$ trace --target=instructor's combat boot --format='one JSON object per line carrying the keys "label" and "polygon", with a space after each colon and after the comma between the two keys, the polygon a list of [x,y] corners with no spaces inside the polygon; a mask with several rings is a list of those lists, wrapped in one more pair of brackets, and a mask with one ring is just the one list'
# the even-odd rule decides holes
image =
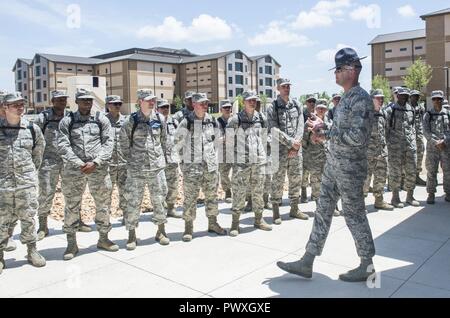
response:
{"label": "instructor's combat boot", "polygon": [[277,262],[277,266],[283,270],[289,273],[303,277],[308,279],[312,278],[313,267],[313,263],[315,258],[315,256],[307,252],[302,258],[301,260],[294,262],[286,263],[281,261]]}
{"label": "instructor's combat boot", "polygon": [[339,280],[346,282],[365,282],[376,273],[371,259],[366,259],[368,260],[362,260],[362,261],[359,267],[339,276]]}

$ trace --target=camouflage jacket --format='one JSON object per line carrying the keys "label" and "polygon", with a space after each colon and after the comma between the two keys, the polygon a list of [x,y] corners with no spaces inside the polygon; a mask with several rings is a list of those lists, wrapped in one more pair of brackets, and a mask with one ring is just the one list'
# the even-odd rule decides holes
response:
{"label": "camouflage jacket", "polygon": [[302,141],[304,132],[304,119],[302,107],[295,101],[291,100],[286,104],[279,96],[267,110],[267,116],[270,132],[274,142],[279,142],[280,146],[279,145],[280,152],[287,152],[292,148],[295,141]]}
{"label": "camouflage jacket", "polygon": [[242,111],[231,117],[226,128],[230,128],[234,130],[234,164],[266,164],[267,129],[268,125],[267,120],[263,114],[255,111],[251,119],[245,111]]}
{"label": "camouflage jacket", "polygon": [[434,147],[438,141],[444,140],[448,148],[450,148],[450,111],[446,109],[442,108],[441,112],[436,112],[434,109],[425,113],[423,120],[424,134],[427,141],[427,147]]}
{"label": "camouflage jacket", "polygon": [[106,116],[109,120],[111,125],[112,131],[112,136],[114,143],[112,155],[109,165],[112,166],[124,166],[128,163],[126,159],[122,152],[120,145],[120,132],[122,128],[126,121],[127,117],[121,114],[120,115],[117,121],[114,119],[110,113],[106,114]]}
{"label": "camouflage jacket", "polygon": [[179,152],[174,151],[175,145],[175,134],[177,129],[179,125],[179,123],[173,116],[169,115],[167,119],[166,132],[166,150],[165,154],[166,160],[167,163],[176,164],[180,163],[180,156]]}
{"label": "camouflage jacket", "polygon": [[386,108],[386,122],[387,128],[386,133],[388,148],[393,144],[401,149],[405,149],[416,150],[415,112],[412,107],[408,104],[401,106],[398,103],[390,107]]}
{"label": "camouflage jacket", "polygon": [[359,161],[363,164],[367,165],[367,151],[371,133],[374,115],[373,102],[368,93],[358,85],[352,88],[343,95],[341,100],[334,112],[334,119],[332,124],[327,126],[331,128],[325,133],[329,140],[328,147],[329,158],[336,163],[340,163],[346,172],[350,172],[352,167],[347,165]]}
{"label": "camouflage jacket", "polygon": [[54,165],[61,165],[63,162],[63,160],[58,152],[58,137],[60,132],[59,128],[59,124],[66,114],[66,112],[64,116],[60,117],[56,115],[52,108],[39,114],[35,123],[38,125],[43,133],[46,142],[46,146],[43,157],[43,166]]}
{"label": "camouflage jacket", "polygon": [[184,107],[179,111],[174,114],[173,117],[178,123],[180,123],[191,113],[193,112],[191,111],[189,111],[186,106],[182,106]]}
{"label": "camouflage jacket", "polygon": [[414,109],[415,115],[415,123],[416,135],[423,138],[424,134],[423,129],[423,119],[426,112],[425,108],[421,103],[420,105],[414,106],[411,107]]}
{"label": "camouflage jacket", "polygon": [[386,140],[386,116],[385,111],[381,110],[374,114],[374,118],[370,140],[368,150],[368,157],[370,158],[383,157],[387,157]]}
{"label": "camouflage jacket", "polygon": [[148,171],[156,171],[166,168],[165,152],[167,135],[166,129],[166,122],[163,115],[153,112],[147,118],[140,110],[127,118],[124,125],[121,130],[120,135],[120,146],[130,169]]}
{"label": "camouflage jacket", "polygon": [[35,124],[31,123],[25,119],[21,119],[19,126],[14,127],[10,127],[6,120],[0,120],[0,191],[4,192],[37,187],[38,178],[37,171],[41,165],[45,146],[45,139],[39,127]]}
{"label": "camouflage jacket", "polygon": [[208,172],[218,171],[218,158],[216,148],[216,135],[217,122],[210,114],[206,113],[203,120],[197,118],[194,112],[193,112],[188,115],[188,117],[182,120],[177,130],[175,138],[176,150],[182,150],[183,169],[199,168],[205,163],[208,168]]}
{"label": "camouflage jacket", "polygon": [[60,123],[60,133],[58,137],[58,153],[62,156],[65,166],[68,165],[76,167],[80,167],[89,162],[93,162],[100,166],[108,165],[110,159],[111,159],[114,142],[112,135],[111,124],[104,114],[98,112],[94,115],[83,116],[77,111],[71,115],[64,117]]}

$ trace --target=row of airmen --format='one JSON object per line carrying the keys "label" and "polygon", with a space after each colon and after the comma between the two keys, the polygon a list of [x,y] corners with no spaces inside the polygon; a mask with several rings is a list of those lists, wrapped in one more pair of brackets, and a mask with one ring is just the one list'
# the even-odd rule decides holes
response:
{"label": "row of airmen", "polygon": [[[107,238],[111,227],[109,219],[112,185],[116,183],[119,189],[120,204],[129,236],[126,249],[136,249],[137,241],[135,230],[139,222],[139,213],[145,185],[149,186],[154,210],[153,221],[159,226],[155,239],[165,246],[170,242],[164,227],[168,216],[181,217],[175,208],[178,186],[178,166],[181,160],[176,144],[191,148],[190,153],[202,152],[200,163],[188,160],[182,164],[185,199],[183,217],[186,225],[183,241],[192,241],[197,199],[201,187],[206,196],[206,211],[209,221],[209,231],[222,235],[227,233],[217,222],[218,209],[217,202],[218,173],[217,150],[214,143],[216,120],[207,113],[208,100],[205,94],[187,92],[185,99],[186,104],[182,111],[170,117],[169,103],[163,100],[157,101],[151,90],[138,90],[139,111],[127,118],[119,113],[123,101],[117,96],[109,96],[106,101],[108,113],[91,115],[93,97],[88,91],[79,90],[76,97],[78,112],[66,114],[67,95],[59,90],[52,93],[53,108],[41,113],[36,124],[31,124],[22,118],[23,100],[19,94],[4,95],[5,112],[0,127],[3,133],[1,142],[5,179],[0,186],[2,201],[0,248],[1,260],[4,268],[3,254],[18,218],[22,223],[21,241],[29,246],[28,260],[35,266],[44,266],[46,261],[36,251],[33,216],[38,209],[39,219],[38,238],[42,239],[48,235],[47,221],[58,180],[61,175],[63,193],[66,201],[64,231],[67,235],[68,246],[63,259],[72,259],[78,252],[75,232],[91,230],[80,219],[81,198],[87,183],[96,203],[96,222],[100,235],[98,248],[116,252],[119,247]],[[315,115],[332,121],[333,111],[327,112],[326,101],[319,101],[313,109],[309,104],[316,104],[312,97],[308,98],[305,109],[290,97],[290,80],[279,79],[278,84],[280,95],[268,109],[266,116],[256,111],[259,98],[254,92],[244,92],[244,110],[231,118],[231,103],[225,100],[220,103],[223,116],[217,121],[222,130],[226,128],[252,130],[270,127],[272,138],[280,143],[280,162],[278,170],[270,172],[270,159],[259,134],[248,134],[245,141],[247,158],[253,152],[260,154],[256,163],[238,164],[220,163],[222,184],[228,200],[233,195],[233,220],[229,235],[239,235],[239,218],[245,205],[246,190],[250,184],[256,228],[272,230],[261,216],[270,192],[274,224],[282,223],[279,210],[286,173],[289,178],[290,217],[308,219],[298,208],[300,188],[305,184],[301,174],[309,170],[313,187],[313,199],[320,188],[320,180],[323,169],[319,154],[325,158],[326,145],[308,139],[303,119]],[[385,123],[374,125],[371,143],[382,142],[380,127],[388,127]],[[201,142],[196,144],[194,134],[187,134],[200,120]],[[389,105],[378,118],[386,118],[385,113],[395,117],[395,105]],[[379,169],[381,158],[387,158],[384,154],[376,156],[371,166]],[[226,187],[229,170],[233,170],[231,186]],[[382,96],[376,91],[373,95],[375,107]],[[395,200],[396,188],[394,183],[393,206],[402,207]],[[402,132],[393,135],[407,134],[408,129],[401,125]],[[389,208],[381,199],[378,208]],[[377,199],[379,193],[374,181],[374,193]],[[26,149],[10,153],[15,147]],[[339,95],[332,98],[339,104]],[[408,95],[403,90],[397,96]],[[379,150],[385,146],[372,148]],[[389,164],[389,172],[394,171]]]}

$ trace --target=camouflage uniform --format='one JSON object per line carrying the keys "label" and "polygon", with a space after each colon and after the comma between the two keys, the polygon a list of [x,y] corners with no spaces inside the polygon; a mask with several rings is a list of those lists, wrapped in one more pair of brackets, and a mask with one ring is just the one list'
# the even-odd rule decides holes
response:
{"label": "camouflage uniform", "polygon": [[121,114],[120,114],[118,120],[114,119],[112,115],[109,112],[106,116],[109,120],[111,125],[112,131],[112,136],[114,143],[112,155],[111,159],[109,162],[109,172],[113,187],[115,184],[118,190],[119,196],[119,207],[123,214],[126,219],[126,210],[127,202],[125,194],[125,185],[127,177],[127,161],[125,157],[122,152],[120,144],[120,132],[122,128],[126,121],[127,117]]}
{"label": "camouflage uniform", "polygon": [[364,183],[367,177],[367,151],[372,127],[373,115],[373,103],[366,91],[357,85],[344,94],[339,105],[335,110],[333,123],[326,133],[329,140],[328,154],[323,176],[319,200],[312,232],[306,250],[313,255],[321,255],[330,228],[333,215],[338,199],[342,200],[344,215],[346,221],[355,242],[358,254],[361,258],[370,259],[375,255],[375,248],[371,232],[365,211],[363,192]]}
{"label": "camouflage uniform", "polygon": [[[154,210],[153,221],[156,225],[161,225],[167,223],[167,212],[164,207],[164,203],[167,193],[167,184],[164,170],[166,166],[164,151],[166,143],[166,123],[163,115],[153,112],[148,118],[140,111],[131,115],[126,121],[120,133],[120,145],[123,153],[128,163],[128,173],[125,188],[125,196],[128,204],[126,208],[126,229],[129,231],[134,230],[138,227],[142,201],[144,195],[145,185],[148,185]],[[133,127],[136,129],[133,136]]]}
{"label": "camouflage uniform", "polygon": [[416,135],[417,157],[417,175],[420,175],[422,171],[423,162],[425,147],[424,142],[423,121],[424,115],[426,111],[424,106],[422,104],[418,105],[411,105],[414,110],[415,114],[415,125]]}
{"label": "camouflage uniform", "polygon": [[168,191],[166,199],[166,202],[169,207],[173,207],[175,206],[178,194],[179,180],[179,169],[180,157],[178,152],[173,151],[174,145],[174,141],[176,129],[178,128],[179,124],[173,117],[169,115],[167,119],[167,134],[166,149],[165,147],[166,152],[165,155],[167,164],[165,170],[165,174],[167,182]]}
{"label": "camouflage uniform", "polygon": [[372,176],[374,177],[373,184],[373,193],[375,197],[379,197],[383,196],[384,190],[384,186],[386,185],[387,173],[387,157],[388,155],[386,145],[386,136],[385,131],[386,125],[385,112],[382,110],[374,114],[374,119],[368,149],[368,174],[363,193],[368,194]]}
{"label": "camouflage uniform", "polygon": [[217,121],[219,127],[221,131],[222,136],[224,137],[224,141],[223,146],[219,151],[219,155],[222,159],[219,164],[219,170],[221,186],[223,191],[227,192],[231,190],[232,186],[230,178],[230,174],[233,166],[234,165],[227,160],[227,152],[226,150],[227,146],[225,138],[226,136],[226,127],[229,121],[221,116]]}
{"label": "camouflage uniform", "polygon": [[387,130],[386,134],[387,138],[389,177],[389,182],[390,186],[393,191],[399,191],[401,186],[402,172],[404,169],[405,173],[404,189],[410,192],[415,189],[417,168],[417,154],[414,109],[408,103],[402,106],[397,103],[391,107],[386,108],[386,114]]}
{"label": "camouflage uniform", "polygon": [[[444,191],[448,197],[450,194],[450,111],[444,108],[439,112],[435,111],[434,109],[425,113],[423,121],[424,133],[427,143],[427,154],[426,158],[427,178],[427,192],[430,194],[435,194],[437,185],[437,176],[439,164],[441,164],[444,174],[444,185],[443,183]],[[442,151],[436,148],[436,142],[441,140],[444,140],[446,145],[446,149]]]}
{"label": "camouflage uniform", "polygon": [[[12,223],[16,220],[20,220],[22,229],[20,237],[22,244],[35,244],[37,240],[34,217],[38,210],[38,188],[38,170],[41,164],[45,146],[45,139],[40,129],[37,125],[29,123],[26,119],[21,119],[19,126],[12,128],[8,125],[6,120],[0,120],[0,160],[1,164],[0,169],[0,250],[1,254],[6,247],[10,235],[9,230]],[[33,131],[36,138],[33,139]]]}
{"label": "camouflage uniform", "polygon": [[[94,116],[90,115],[85,116],[77,111],[61,120],[58,139],[58,152],[64,160],[64,168],[62,176],[62,187],[66,204],[63,231],[70,235],[75,235],[81,223],[80,214],[83,194],[88,183],[90,192],[95,201],[96,209],[95,223],[100,234],[106,234],[111,230],[110,215],[112,185],[110,176],[108,172],[108,163],[111,158],[114,144],[113,136],[110,121],[101,113],[97,112]],[[84,164],[93,161],[97,166],[92,174],[83,174],[80,169]]]}
{"label": "camouflage uniform", "polygon": [[46,142],[46,147],[43,156],[43,161],[39,171],[39,206],[38,215],[44,217],[48,217],[52,207],[54,197],[56,192],[56,188],[63,171],[63,160],[58,153],[58,146],[59,124],[63,117],[57,116],[53,109],[49,109],[40,114],[39,115],[36,123],[42,131]]}

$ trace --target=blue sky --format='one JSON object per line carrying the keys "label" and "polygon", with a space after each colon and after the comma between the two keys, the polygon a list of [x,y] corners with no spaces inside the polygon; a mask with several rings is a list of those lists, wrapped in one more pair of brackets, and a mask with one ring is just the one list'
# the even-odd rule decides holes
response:
{"label": "blue sky", "polygon": [[[419,1],[365,1],[361,0],[305,1],[230,0],[224,1],[190,0],[115,1],[39,0],[18,0],[12,1],[0,0],[0,17],[2,25],[0,29],[0,87],[12,91],[14,87],[12,68],[17,57],[32,58],[35,52],[84,56],[88,56],[133,47],[148,48],[158,46],[188,49],[198,55],[236,49],[240,49],[250,56],[269,53],[282,64],[281,75],[290,78],[294,84],[293,90],[294,96],[321,91],[335,92],[341,90],[335,84],[332,72],[326,71],[332,67],[335,52],[344,45],[354,47],[360,54],[369,56],[365,63],[361,83],[367,90],[370,85],[370,47],[366,44],[379,34],[425,28],[420,15],[449,7],[448,1],[439,0]],[[75,12],[80,9],[79,19]]]}

